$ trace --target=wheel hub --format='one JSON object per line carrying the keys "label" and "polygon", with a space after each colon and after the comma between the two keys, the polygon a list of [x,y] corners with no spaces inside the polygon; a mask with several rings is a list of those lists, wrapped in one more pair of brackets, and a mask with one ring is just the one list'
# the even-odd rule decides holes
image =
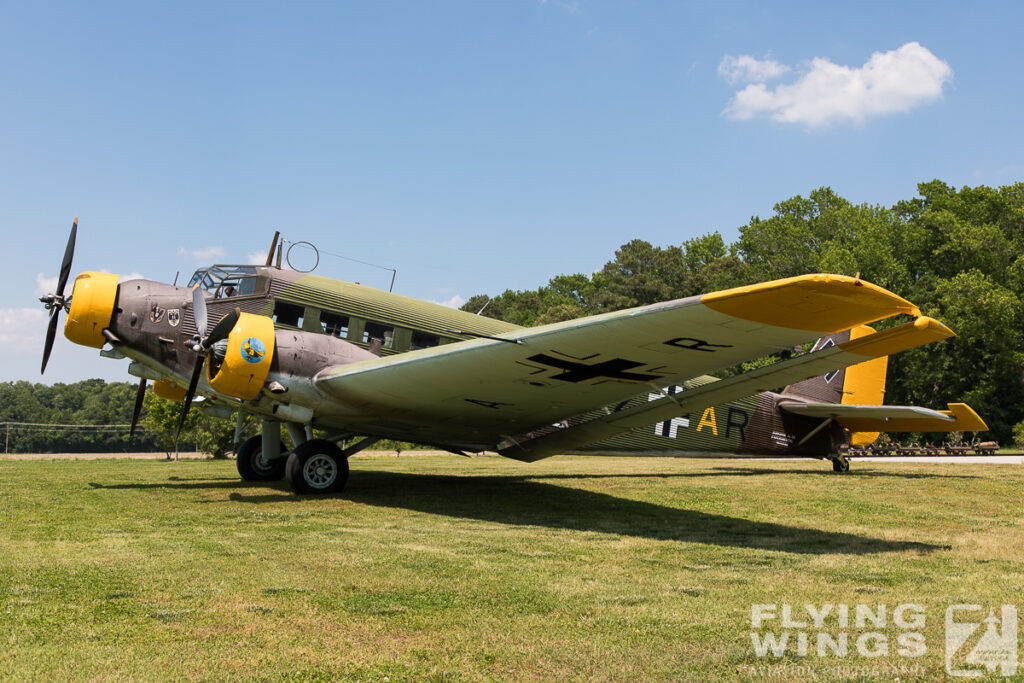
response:
{"label": "wheel hub", "polygon": [[338,473],[338,468],[333,459],[325,455],[317,455],[312,457],[307,461],[303,470],[304,478],[310,486],[320,489],[329,487],[337,479]]}
{"label": "wheel hub", "polygon": [[272,468],[272,464],[264,456],[262,448],[261,448],[255,452],[252,458],[252,464],[254,469],[261,472],[269,472]]}

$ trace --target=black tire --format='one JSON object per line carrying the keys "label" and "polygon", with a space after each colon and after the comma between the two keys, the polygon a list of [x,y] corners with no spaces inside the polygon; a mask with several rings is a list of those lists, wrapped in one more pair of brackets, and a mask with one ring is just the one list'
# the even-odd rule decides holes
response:
{"label": "black tire", "polygon": [[832,465],[834,472],[839,473],[848,473],[850,469],[849,461],[843,458],[836,458],[832,460]]}
{"label": "black tire", "polygon": [[240,447],[236,456],[236,467],[242,479],[246,481],[276,481],[282,479],[285,473],[285,459],[281,458],[268,462],[262,458],[262,436],[255,436],[246,440]]}
{"label": "black tire", "polygon": [[296,494],[333,494],[343,490],[347,482],[349,471],[348,463],[341,450],[335,443],[321,439],[313,439],[297,447],[288,458],[285,470],[288,480]]}

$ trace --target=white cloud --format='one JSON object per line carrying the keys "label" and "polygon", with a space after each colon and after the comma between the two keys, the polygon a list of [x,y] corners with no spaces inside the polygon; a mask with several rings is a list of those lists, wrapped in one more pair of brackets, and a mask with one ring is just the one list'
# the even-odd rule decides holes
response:
{"label": "white cloud", "polygon": [[36,279],[37,289],[36,291],[39,296],[44,296],[55,292],[58,282],[58,276],[47,277],[42,273],[37,273]]}
{"label": "white cloud", "polygon": [[797,82],[790,84],[781,84],[770,90],[763,82],[753,83],[735,94],[724,113],[728,117],[744,121],[764,114],[779,122],[803,124],[814,127],[841,121],[863,122],[867,117],[903,112],[942,96],[943,87],[953,79],[953,71],[947,63],[916,42],[910,42],[895,50],[874,53],[864,65],[858,68],[838,65],[825,58],[815,58]]}
{"label": "white cloud", "polygon": [[457,309],[466,303],[466,299],[461,296],[457,294],[445,301],[439,302],[433,302],[438,303],[444,306]]}
{"label": "white cloud", "polygon": [[38,350],[41,355],[48,314],[43,308],[0,308],[0,341],[6,352],[31,351]]}
{"label": "white cloud", "polygon": [[742,55],[738,56],[726,55],[718,65],[718,74],[731,83],[743,82],[747,83],[754,82],[762,82],[780,77],[791,68],[766,57],[763,61],[748,55]]}
{"label": "white cloud", "polygon": [[218,260],[222,260],[225,254],[224,248],[219,246],[212,246],[190,250],[180,246],[177,252],[177,256],[189,259],[197,263],[209,264]]}
{"label": "white cloud", "polygon": [[266,262],[267,252],[252,252],[247,255],[246,259],[246,263],[250,265],[264,265]]}

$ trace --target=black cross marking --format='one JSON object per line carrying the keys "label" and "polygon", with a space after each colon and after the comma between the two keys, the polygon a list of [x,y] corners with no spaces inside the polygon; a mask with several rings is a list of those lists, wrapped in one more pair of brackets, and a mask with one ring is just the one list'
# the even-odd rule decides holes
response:
{"label": "black cross marking", "polygon": [[648,381],[660,379],[659,375],[626,372],[645,364],[620,358],[616,358],[598,363],[588,364],[558,358],[544,354],[537,354],[526,359],[534,362],[564,371],[560,374],[554,375],[552,379],[575,383],[597,378],[633,381]]}
{"label": "black cross marking", "polygon": [[473,399],[468,399],[463,399],[470,403],[484,407],[492,409],[498,409],[502,406],[511,406],[514,404]]}
{"label": "black cross marking", "polygon": [[694,338],[683,337],[679,337],[662,342],[666,345],[673,346],[679,348],[707,352],[714,352],[716,348],[731,348],[733,345],[719,344],[712,344],[706,341]]}
{"label": "black cross marking", "polygon": [[[814,348],[813,351],[822,351],[835,345],[835,341],[832,337],[828,337],[820,346],[814,345],[818,348]],[[824,376],[826,383],[831,383],[839,373],[841,369],[838,369],[830,373],[829,373]]]}

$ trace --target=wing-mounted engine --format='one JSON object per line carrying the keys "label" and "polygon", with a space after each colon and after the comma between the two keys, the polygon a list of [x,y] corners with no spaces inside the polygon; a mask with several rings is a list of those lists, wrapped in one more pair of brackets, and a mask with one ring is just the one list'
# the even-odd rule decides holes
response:
{"label": "wing-mounted engine", "polygon": [[254,400],[267,385],[274,383],[281,389],[271,389],[272,393],[311,385],[312,378],[326,368],[376,358],[375,354],[339,338],[307,331],[275,329],[271,317],[240,312],[227,338],[218,341],[213,345],[206,368],[208,384],[217,393],[245,400]]}
{"label": "wing-mounted engine", "polygon": [[207,366],[207,380],[211,388],[218,393],[246,400],[254,399],[262,390],[270,372],[276,347],[276,339],[273,321],[269,317],[247,313],[239,313],[237,321],[226,338],[214,344]]}

